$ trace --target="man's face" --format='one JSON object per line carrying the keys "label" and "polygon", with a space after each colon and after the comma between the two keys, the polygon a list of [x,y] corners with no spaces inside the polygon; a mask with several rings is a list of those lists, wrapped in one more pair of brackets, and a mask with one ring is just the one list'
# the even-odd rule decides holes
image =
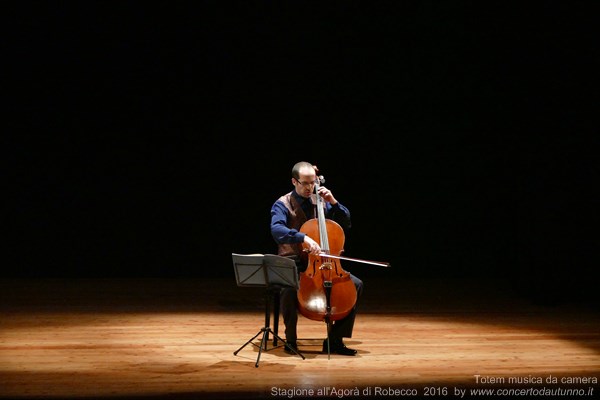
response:
{"label": "man's face", "polygon": [[292,178],[292,182],[295,187],[296,192],[301,196],[307,198],[313,193],[315,185],[316,178],[316,174],[314,168],[302,168],[299,172],[299,179]]}

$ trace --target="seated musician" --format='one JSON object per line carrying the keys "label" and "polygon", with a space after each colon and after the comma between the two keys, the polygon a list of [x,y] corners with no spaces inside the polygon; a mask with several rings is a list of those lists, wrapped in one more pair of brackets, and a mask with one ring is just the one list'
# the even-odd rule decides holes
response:
{"label": "seated musician", "polygon": [[[295,189],[279,198],[272,204],[270,229],[273,237],[278,246],[278,255],[293,258],[296,262],[299,272],[305,271],[307,267],[307,261],[306,252],[313,255],[321,254],[321,247],[317,241],[300,231],[303,224],[307,221],[315,217],[315,205],[311,197],[315,190],[317,175],[316,167],[307,162],[299,162],[293,165],[291,183]],[[350,277],[356,288],[357,300],[351,312],[343,318],[332,322],[329,338],[324,340],[322,351],[326,353],[354,356],[358,351],[345,346],[342,338],[351,338],[356,314],[356,308],[363,289],[363,282],[350,273]],[[281,294],[281,312],[285,326],[285,335],[287,344],[285,351],[290,354],[294,354],[293,349],[297,351],[298,296],[295,288],[284,288]],[[345,230],[351,229],[350,211],[338,201],[329,189],[319,185],[318,194],[324,200],[325,210],[325,218],[335,221]]]}

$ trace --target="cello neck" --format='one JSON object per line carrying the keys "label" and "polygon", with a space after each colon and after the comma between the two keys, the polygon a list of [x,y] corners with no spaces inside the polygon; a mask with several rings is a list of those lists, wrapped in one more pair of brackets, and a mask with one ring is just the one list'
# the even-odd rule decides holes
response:
{"label": "cello neck", "polygon": [[324,207],[323,200],[318,192],[320,187],[320,179],[324,178],[318,176],[316,179],[315,189],[316,195],[316,203],[318,223],[319,228],[320,244],[323,252],[328,254],[330,253],[329,244],[325,219]]}

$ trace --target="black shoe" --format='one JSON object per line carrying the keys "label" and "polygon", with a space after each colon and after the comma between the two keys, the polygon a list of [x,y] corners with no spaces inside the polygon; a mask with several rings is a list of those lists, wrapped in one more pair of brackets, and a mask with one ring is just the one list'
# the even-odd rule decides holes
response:
{"label": "black shoe", "polygon": [[[357,350],[352,349],[345,346],[342,340],[335,340],[335,339],[331,341],[329,352],[332,354],[336,354],[349,356],[353,356],[357,354]],[[328,340],[326,339],[323,343],[322,353],[328,353]]]}
{"label": "black shoe", "polygon": [[289,342],[288,341],[284,348],[284,352],[288,354],[295,355],[298,353],[298,349],[297,344],[294,340],[294,342]]}

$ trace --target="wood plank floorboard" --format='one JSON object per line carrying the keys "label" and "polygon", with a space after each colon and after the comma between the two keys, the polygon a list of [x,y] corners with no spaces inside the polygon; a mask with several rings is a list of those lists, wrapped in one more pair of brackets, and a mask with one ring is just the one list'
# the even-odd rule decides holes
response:
{"label": "wood plank floorboard", "polygon": [[600,395],[600,317],[597,304],[565,302],[554,306],[538,305],[519,295],[504,282],[480,280],[380,279],[367,280],[353,336],[345,342],[359,352],[355,358],[321,353],[326,324],[300,317],[298,330],[300,350],[306,359],[285,353],[270,342],[267,350],[259,353],[259,336],[235,355],[236,351],[264,327],[264,289],[237,286],[233,278],[202,279],[4,279],[0,283],[0,398],[34,399],[119,398],[272,398],[342,398],[455,397],[474,398],[480,396],[471,390],[494,390],[496,399],[511,389],[529,390],[529,399],[543,390],[570,390],[577,396]]}

